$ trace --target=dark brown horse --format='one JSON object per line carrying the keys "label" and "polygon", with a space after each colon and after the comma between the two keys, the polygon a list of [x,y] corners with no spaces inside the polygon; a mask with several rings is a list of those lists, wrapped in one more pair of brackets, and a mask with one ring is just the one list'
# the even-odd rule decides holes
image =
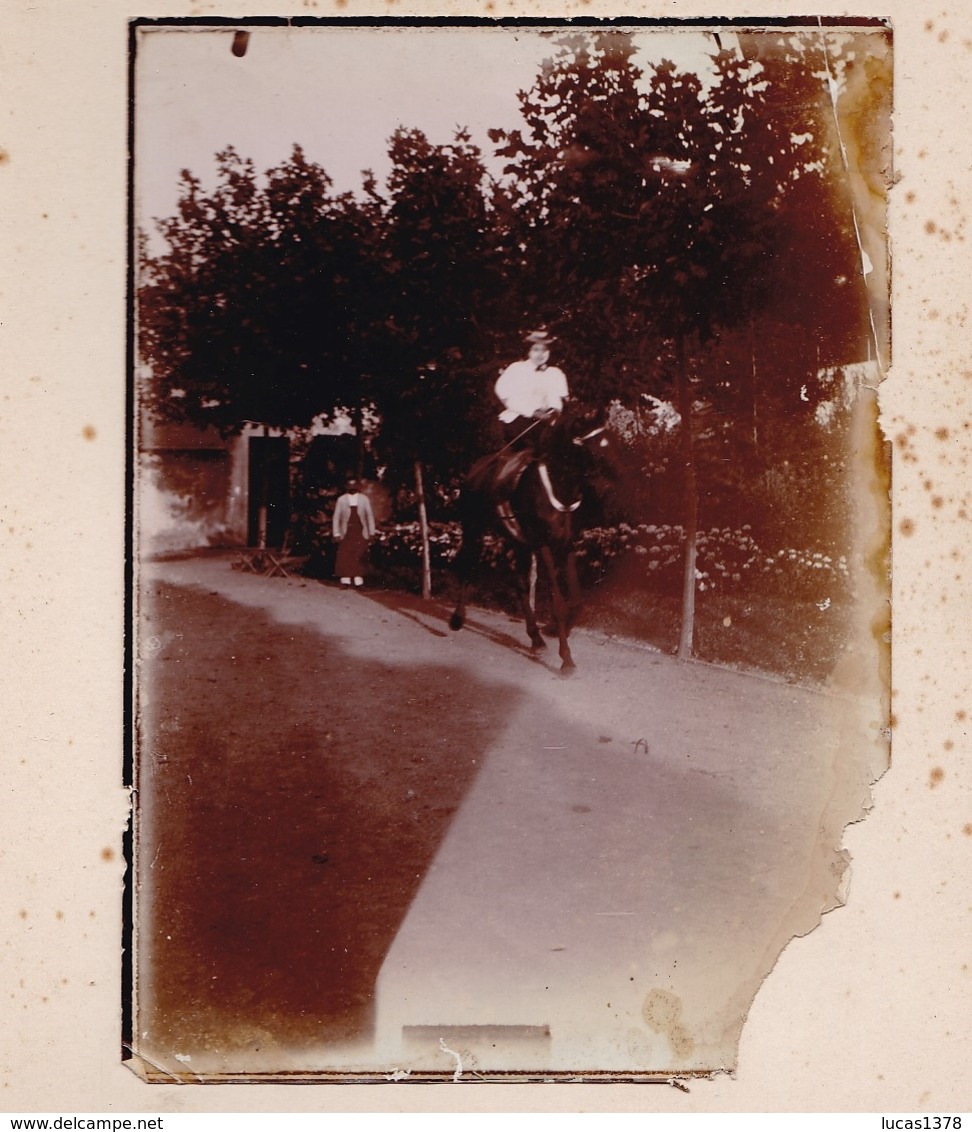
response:
{"label": "dark brown horse", "polygon": [[465,623],[467,589],[479,564],[484,536],[491,530],[501,535],[513,553],[517,589],[532,648],[546,647],[530,599],[529,573],[533,554],[542,563],[550,585],[554,621],[557,631],[562,672],[570,673],[575,667],[569,646],[569,634],[581,602],[574,550],[585,487],[585,445],[605,432],[567,413],[531,427],[536,434],[529,449],[507,448],[478,462],[467,476],[460,499],[462,543],[453,565],[460,585],[458,601],[449,623],[452,630],[460,630]]}

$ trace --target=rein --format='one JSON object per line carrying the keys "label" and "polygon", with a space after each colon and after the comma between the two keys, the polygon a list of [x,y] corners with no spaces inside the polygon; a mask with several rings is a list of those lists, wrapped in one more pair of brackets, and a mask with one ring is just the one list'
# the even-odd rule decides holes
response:
{"label": "rein", "polygon": [[544,422],[544,418],[538,418],[533,421],[519,433],[496,452],[495,456],[499,456],[514,445],[524,436],[539,425]]}

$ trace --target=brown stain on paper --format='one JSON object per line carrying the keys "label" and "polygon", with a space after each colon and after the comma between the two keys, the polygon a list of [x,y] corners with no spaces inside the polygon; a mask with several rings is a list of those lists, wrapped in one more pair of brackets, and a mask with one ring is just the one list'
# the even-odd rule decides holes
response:
{"label": "brown stain on paper", "polygon": [[682,1058],[690,1056],[694,1049],[695,1043],[681,1024],[682,1004],[681,999],[673,993],[659,988],[653,988],[647,995],[642,1008],[643,1017],[649,1026],[657,1033],[664,1034],[668,1039],[676,1056]]}

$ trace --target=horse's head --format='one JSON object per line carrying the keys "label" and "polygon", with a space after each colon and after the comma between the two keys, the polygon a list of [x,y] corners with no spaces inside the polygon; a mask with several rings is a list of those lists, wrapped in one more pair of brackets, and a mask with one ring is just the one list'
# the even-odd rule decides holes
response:
{"label": "horse's head", "polygon": [[571,512],[576,511],[584,494],[589,463],[587,447],[597,444],[605,429],[595,413],[568,403],[561,412],[549,418],[545,423],[537,443],[537,457],[542,468],[545,487],[556,509],[566,508]]}
{"label": "horse's head", "polygon": [[604,471],[610,443],[604,411],[569,402],[547,430],[539,456],[548,469],[550,486],[557,502],[566,505],[574,516],[574,528],[599,521],[605,484],[609,480]]}
{"label": "horse's head", "polygon": [[539,453],[541,457],[566,466],[583,465],[588,462],[588,457],[609,445],[607,425],[603,412],[569,402],[545,429]]}

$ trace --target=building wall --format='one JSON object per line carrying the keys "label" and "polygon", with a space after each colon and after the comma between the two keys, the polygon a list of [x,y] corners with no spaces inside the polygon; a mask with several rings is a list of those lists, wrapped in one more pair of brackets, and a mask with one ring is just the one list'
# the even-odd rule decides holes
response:
{"label": "building wall", "polygon": [[164,554],[208,547],[245,545],[247,530],[247,442],[244,436],[227,442],[214,433],[202,432],[189,426],[155,425],[145,432],[136,475],[136,537],[140,555]]}
{"label": "building wall", "polygon": [[[213,430],[201,430],[187,424],[162,424],[146,421],[141,430],[135,488],[137,549],[140,555],[170,554],[206,548],[246,546],[251,540],[253,525],[250,504],[250,438],[267,435],[262,426],[247,426],[240,436],[226,441]],[[293,452],[300,465],[291,468],[300,487],[292,501],[293,507],[306,506],[302,492],[320,496],[327,513],[357,460],[357,440],[341,423],[316,430],[311,444],[302,452]],[[367,486],[379,523],[388,516],[389,498],[375,478]]]}

